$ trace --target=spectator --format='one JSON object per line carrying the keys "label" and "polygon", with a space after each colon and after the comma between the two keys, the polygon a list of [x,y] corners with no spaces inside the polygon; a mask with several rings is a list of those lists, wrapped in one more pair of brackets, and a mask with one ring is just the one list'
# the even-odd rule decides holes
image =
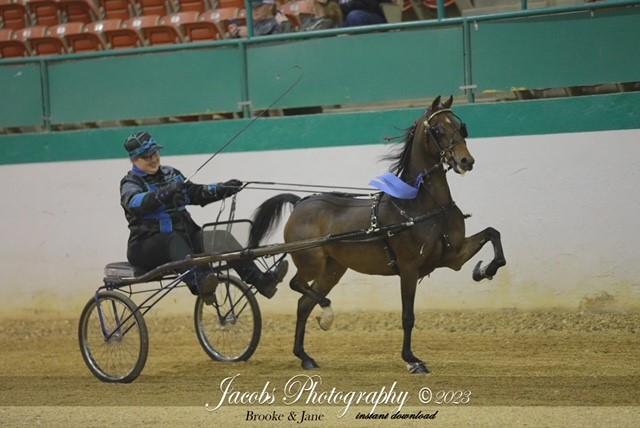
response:
{"label": "spectator", "polygon": [[380,3],[388,2],[390,0],[339,0],[340,6],[345,20],[343,26],[346,27],[381,24],[388,23],[381,8]]}
{"label": "spectator", "polygon": [[306,19],[302,24],[301,31],[306,31],[319,30],[340,27],[343,22],[343,17],[341,9],[336,0],[314,0],[313,5],[314,15]]}
{"label": "spectator", "polygon": [[[285,15],[278,9],[276,0],[252,0],[253,28],[253,36],[259,36],[286,33],[294,30],[291,23]],[[228,31],[231,38],[244,38],[248,36],[248,30],[246,26],[240,26],[234,23],[230,23]]]}

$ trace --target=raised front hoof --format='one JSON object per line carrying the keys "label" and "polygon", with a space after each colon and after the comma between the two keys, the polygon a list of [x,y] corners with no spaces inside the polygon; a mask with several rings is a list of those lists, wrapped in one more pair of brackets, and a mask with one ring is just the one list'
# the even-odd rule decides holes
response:
{"label": "raised front hoof", "polygon": [[407,367],[408,371],[412,374],[429,374],[430,372],[425,362],[421,361],[411,363],[407,363]]}
{"label": "raised front hoof", "polygon": [[319,365],[312,359],[307,359],[309,360],[303,360],[301,364],[302,368],[305,370],[312,370],[319,369]]}
{"label": "raised front hoof", "polygon": [[484,279],[489,279],[489,280],[493,279],[493,276],[487,275],[486,270],[486,266],[485,268],[481,268],[482,261],[480,261],[474,266],[472,277],[474,281],[478,282],[483,280]]}

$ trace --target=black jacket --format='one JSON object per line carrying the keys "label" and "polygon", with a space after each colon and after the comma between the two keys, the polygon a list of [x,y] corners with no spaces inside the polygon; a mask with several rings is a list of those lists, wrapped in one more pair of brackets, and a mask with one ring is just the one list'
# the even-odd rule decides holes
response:
{"label": "black jacket", "polygon": [[[200,229],[186,209],[186,205],[205,205],[223,199],[222,195],[217,195],[215,185],[201,185],[186,181],[181,172],[169,166],[161,166],[158,172],[153,175],[146,174],[134,166],[121,181],[120,186],[121,203],[130,229],[129,246],[140,240],[159,233],[168,233],[174,231],[190,234]],[[165,206],[156,197],[158,189],[173,182],[185,182],[185,204],[178,206]]]}

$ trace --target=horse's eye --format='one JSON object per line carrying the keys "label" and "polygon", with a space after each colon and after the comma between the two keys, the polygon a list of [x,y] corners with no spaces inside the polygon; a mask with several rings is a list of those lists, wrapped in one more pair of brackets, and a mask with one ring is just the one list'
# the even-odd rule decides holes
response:
{"label": "horse's eye", "polygon": [[428,131],[433,139],[437,141],[441,138],[442,134],[443,134],[441,126],[438,124],[439,125],[428,127]]}

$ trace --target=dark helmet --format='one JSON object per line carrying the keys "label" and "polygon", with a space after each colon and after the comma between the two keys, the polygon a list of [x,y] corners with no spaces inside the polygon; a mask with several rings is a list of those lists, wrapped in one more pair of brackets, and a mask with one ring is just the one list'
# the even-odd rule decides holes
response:
{"label": "dark helmet", "polygon": [[129,136],[124,143],[125,148],[129,154],[130,158],[143,157],[149,157],[159,150],[163,148],[162,146],[158,145],[151,135],[144,131],[137,132]]}

